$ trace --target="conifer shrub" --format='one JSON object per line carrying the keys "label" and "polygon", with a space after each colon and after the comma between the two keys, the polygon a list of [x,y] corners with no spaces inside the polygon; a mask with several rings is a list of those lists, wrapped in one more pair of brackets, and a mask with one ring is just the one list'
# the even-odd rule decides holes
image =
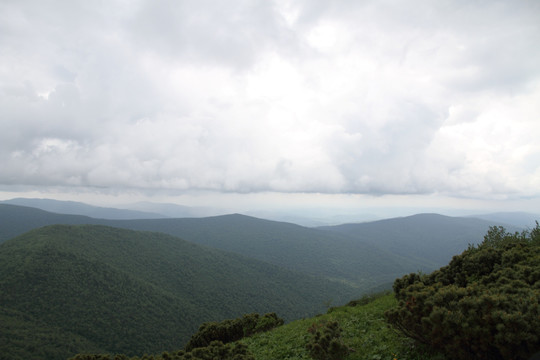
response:
{"label": "conifer shrub", "polygon": [[267,331],[284,323],[283,319],[279,318],[275,313],[269,313],[261,316],[255,313],[243,315],[241,318],[234,319],[230,319],[219,322],[207,322],[202,324],[197,332],[193,335],[188,343],[185,347],[185,351],[191,351],[192,349],[209,346],[214,341],[220,341],[224,343],[228,343],[242,339],[243,337],[252,335],[256,333]]}
{"label": "conifer shrub", "polygon": [[385,314],[389,323],[408,336],[449,354],[454,359],[527,359],[540,348],[540,228],[537,224],[534,230],[511,234],[501,227],[491,227],[480,246],[471,246],[460,255],[454,257],[448,265],[428,275],[410,274],[396,280],[393,287],[399,305]]}
{"label": "conifer shrub", "polygon": [[329,321],[322,324],[314,324],[307,330],[312,336],[310,341],[306,346],[307,349],[311,357],[316,360],[340,360],[350,353],[351,349],[342,341],[341,336],[342,329],[337,321]]}

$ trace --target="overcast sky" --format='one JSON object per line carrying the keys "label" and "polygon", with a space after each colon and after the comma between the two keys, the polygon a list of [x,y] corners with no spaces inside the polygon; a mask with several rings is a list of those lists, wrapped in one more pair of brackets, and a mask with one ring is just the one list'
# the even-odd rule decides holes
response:
{"label": "overcast sky", "polygon": [[0,197],[53,197],[91,202],[151,200],[177,202],[185,205],[258,206],[407,207],[413,204],[436,208],[486,208],[540,212],[540,1],[330,1],[326,0],[286,1],[253,0],[239,1],[142,1],[42,1],[0,0]]}

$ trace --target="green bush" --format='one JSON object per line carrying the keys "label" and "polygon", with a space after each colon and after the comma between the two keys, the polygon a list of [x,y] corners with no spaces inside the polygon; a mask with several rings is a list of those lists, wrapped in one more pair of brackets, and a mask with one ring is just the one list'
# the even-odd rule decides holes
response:
{"label": "green bush", "polygon": [[275,313],[268,313],[261,317],[257,313],[247,314],[240,318],[234,319],[230,319],[219,322],[208,322],[201,325],[197,333],[193,335],[188,343],[185,347],[186,352],[196,348],[209,346],[212,341],[220,341],[224,343],[228,343],[239,340],[246,336],[261,332],[267,331],[284,323],[283,319],[279,318]]}
{"label": "green bush", "polygon": [[538,303],[540,296],[540,228],[538,224],[534,230],[509,235],[503,227],[491,227],[480,246],[471,246],[460,255],[454,257],[448,265],[428,275],[411,274],[395,281],[394,291],[399,303],[397,308],[387,311],[386,316],[388,322],[408,336],[449,354],[454,359],[527,359],[540,348],[540,307]]}
{"label": "green bush", "polygon": [[196,348],[188,352],[182,350],[173,353],[165,352],[160,355],[154,356],[145,355],[140,358],[138,357],[132,357],[130,358],[125,355],[118,355],[112,356],[107,354],[101,355],[87,355],[79,354],[69,360],[254,360],[254,358],[248,351],[246,346],[242,344],[224,344],[219,341],[215,341],[204,347]]}
{"label": "green bush", "polygon": [[311,341],[306,346],[309,353],[312,358],[318,360],[341,360],[352,350],[342,342],[341,335],[342,329],[337,321],[330,321],[322,324],[314,324],[307,330],[312,336]]}
{"label": "green bush", "polygon": [[[188,352],[181,351],[167,358],[171,360],[254,360],[253,355],[248,352],[246,345],[238,343],[230,344],[224,344],[220,341],[212,341],[208,346],[204,347],[195,348]],[[163,360],[167,360],[164,357]]]}

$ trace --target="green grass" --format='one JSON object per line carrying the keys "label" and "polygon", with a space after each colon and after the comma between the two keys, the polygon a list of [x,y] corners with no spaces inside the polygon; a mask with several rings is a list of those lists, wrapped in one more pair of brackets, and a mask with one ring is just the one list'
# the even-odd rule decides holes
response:
{"label": "green grass", "polygon": [[292,359],[310,359],[305,347],[311,336],[307,331],[309,327],[315,323],[322,323],[326,321],[337,321],[343,330],[342,337],[344,343],[355,350],[345,359],[394,360],[422,360],[445,359],[440,355],[430,352],[428,348],[418,345],[389,327],[384,318],[384,312],[390,308],[396,306],[397,302],[392,294],[380,294],[369,298],[365,298],[358,301],[356,306],[346,306],[329,309],[327,314],[307,319],[298,320],[265,333],[259,334],[242,340],[249,348],[257,360]]}

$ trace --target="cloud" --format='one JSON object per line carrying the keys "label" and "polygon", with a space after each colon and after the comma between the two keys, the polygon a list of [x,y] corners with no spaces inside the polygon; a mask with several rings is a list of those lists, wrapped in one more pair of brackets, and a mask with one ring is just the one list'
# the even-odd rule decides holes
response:
{"label": "cloud", "polygon": [[518,197],[539,195],[540,77],[539,23],[540,7],[536,2],[417,2],[233,1],[224,3],[213,1],[139,1],[133,2],[110,1],[98,5],[82,2],[5,2],[0,5],[0,80],[0,137],[1,185],[62,186],[177,191],[320,193],[391,194],[439,194],[469,197]]}

